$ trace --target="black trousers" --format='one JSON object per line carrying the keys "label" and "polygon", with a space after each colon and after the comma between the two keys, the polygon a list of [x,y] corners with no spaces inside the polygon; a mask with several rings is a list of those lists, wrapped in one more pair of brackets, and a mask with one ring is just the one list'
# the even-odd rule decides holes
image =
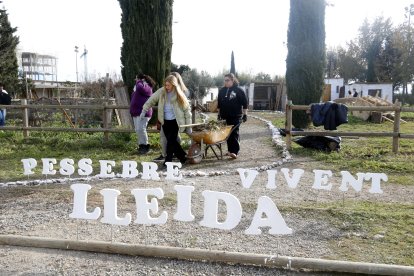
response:
{"label": "black trousers", "polygon": [[185,159],[186,154],[179,143],[177,142],[177,138],[179,129],[178,125],[175,119],[173,120],[164,120],[164,124],[162,126],[165,135],[167,140],[167,154],[165,158],[165,162],[171,162],[174,154],[180,161],[184,161]]}
{"label": "black trousers", "polygon": [[240,145],[239,128],[241,120],[241,117],[228,117],[230,118],[226,118],[226,124],[229,125],[233,125],[234,127],[233,131],[232,132],[227,140],[227,144],[228,150],[231,153],[239,154],[238,153],[240,149]]}

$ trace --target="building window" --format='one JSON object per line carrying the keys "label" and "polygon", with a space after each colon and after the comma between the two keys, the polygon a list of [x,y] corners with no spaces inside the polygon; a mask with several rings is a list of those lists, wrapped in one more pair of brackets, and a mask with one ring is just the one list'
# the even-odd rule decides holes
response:
{"label": "building window", "polygon": [[381,89],[369,89],[368,91],[368,95],[370,96],[377,97],[375,96],[380,97],[381,97],[382,91]]}

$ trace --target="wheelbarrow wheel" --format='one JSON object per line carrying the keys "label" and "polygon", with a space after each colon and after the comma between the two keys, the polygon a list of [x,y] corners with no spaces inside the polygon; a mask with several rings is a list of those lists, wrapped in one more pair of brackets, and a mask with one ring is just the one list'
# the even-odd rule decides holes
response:
{"label": "wheelbarrow wheel", "polygon": [[199,143],[194,143],[190,146],[187,157],[188,161],[192,164],[196,164],[200,163],[203,157],[201,146]]}

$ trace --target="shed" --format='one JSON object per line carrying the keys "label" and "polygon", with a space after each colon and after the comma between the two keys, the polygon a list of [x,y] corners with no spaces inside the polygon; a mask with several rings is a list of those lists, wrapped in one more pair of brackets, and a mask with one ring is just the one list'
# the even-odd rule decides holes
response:
{"label": "shed", "polygon": [[248,99],[249,109],[252,110],[270,110],[277,111],[283,110],[286,103],[286,92],[283,83],[264,83],[256,82],[249,85],[246,90]]}

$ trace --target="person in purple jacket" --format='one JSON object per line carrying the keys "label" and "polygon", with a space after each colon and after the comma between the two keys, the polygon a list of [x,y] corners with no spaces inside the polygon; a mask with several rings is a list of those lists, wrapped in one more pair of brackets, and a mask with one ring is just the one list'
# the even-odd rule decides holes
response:
{"label": "person in purple jacket", "polygon": [[145,154],[149,152],[150,146],[148,142],[147,125],[152,116],[152,107],[147,111],[144,118],[140,118],[143,106],[148,99],[153,93],[153,87],[155,86],[155,82],[150,76],[143,74],[139,74],[137,77],[135,86],[134,87],[134,91],[131,97],[130,112],[133,119],[135,130],[138,137],[138,154]]}

